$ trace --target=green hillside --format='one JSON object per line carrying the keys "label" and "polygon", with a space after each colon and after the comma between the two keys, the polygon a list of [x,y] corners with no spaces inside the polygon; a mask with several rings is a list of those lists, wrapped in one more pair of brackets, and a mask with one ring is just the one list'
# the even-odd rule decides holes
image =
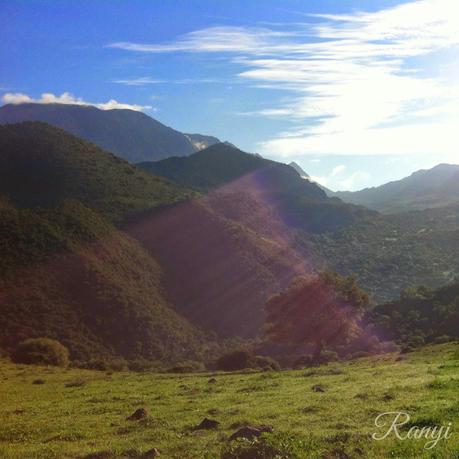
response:
{"label": "green hillside", "polygon": [[402,290],[419,286],[438,287],[453,281],[459,274],[459,205],[390,215],[379,215],[369,220],[361,221],[339,231],[322,235],[312,235],[303,233],[300,238],[300,244],[316,266],[325,268],[347,275],[355,275],[360,285],[371,294],[376,302],[381,303],[398,298]]}
{"label": "green hillside", "polygon": [[0,348],[9,351],[25,338],[45,336],[57,339],[70,348],[72,360],[88,361],[94,358],[106,358],[123,357],[130,360],[143,359],[167,361],[202,357],[204,336],[175,312],[165,298],[161,284],[162,271],[157,262],[146,253],[138,243],[117,230],[101,217],[78,202],[64,202],[51,210],[20,210],[3,205],[0,211],[0,248],[2,255],[0,263],[0,326],[2,330]]}
{"label": "green hillside", "polygon": [[[249,204],[253,216],[259,208],[257,202],[248,201],[239,195],[234,196],[226,194],[222,196],[214,196],[183,203],[137,220],[125,228],[128,234],[140,242],[163,267],[165,286],[176,308],[193,322],[222,336],[254,336],[259,333],[265,317],[264,307],[269,296],[285,286],[294,276],[305,272],[308,268],[302,257],[284,241],[276,239],[282,227],[276,227],[277,219],[271,221],[272,232],[268,233],[269,225],[265,224],[265,232],[259,232],[256,224],[252,229],[242,220],[232,220],[223,210],[229,206],[225,200],[237,201],[237,208],[243,207],[244,200]],[[267,223],[264,217],[261,222]]]}
{"label": "green hillside", "polygon": [[259,156],[242,152],[230,144],[219,143],[185,158],[174,157],[156,162],[140,163],[140,167],[147,171],[167,178],[176,183],[202,191],[218,189],[223,191],[240,192],[250,194],[261,200],[270,204],[290,226],[313,232],[331,231],[348,225],[357,220],[367,217],[371,217],[374,213],[363,208],[346,204],[336,198],[328,198],[325,192],[313,182],[302,179],[296,170],[288,165],[264,159]]}
{"label": "green hillside", "polygon": [[133,214],[156,207],[170,204],[189,197],[189,193],[161,178],[147,174],[123,160],[62,130],[40,122],[29,122],[11,125],[0,126],[0,194],[4,194],[21,207],[44,206],[49,207],[64,199],[75,199],[100,212],[111,220],[119,221]]}
{"label": "green hillside", "polygon": [[123,357],[131,360],[139,358],[167,361],[201,357],[206,347],[202,333],[174,311],[164,292],[162,284],[162,268],[137,242],[115,228],[109,220],[117,222],[145,210],[167,205],[186,197],[187,193],[162,179],[144,173],[120,159],[70,135],[61,130],[42,123],[25,123],[0,128],[0,216],[0,326],[3,331],[0,338],[0,348],[10,351],[20,341],[29,337],[46,336],[60,340],[69,347],[73,359],[88,361],[93,358]]}
{"label": "green hillside", "polygon": [[386,338],[400,341],[417,346],[438,340],[459,339],[459,277],[455,282],[437,289],[431,289],[424,287],[420,287],[402,292],[399,299],[389,303],[378,306],[371,313],[369,318],[376,323],[380,333]]}

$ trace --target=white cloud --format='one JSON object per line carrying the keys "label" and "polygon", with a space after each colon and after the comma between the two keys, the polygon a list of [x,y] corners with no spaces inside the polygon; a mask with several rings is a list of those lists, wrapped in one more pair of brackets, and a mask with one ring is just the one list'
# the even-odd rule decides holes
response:
{"label": "white cloud", "polygon": [[113,83],[121,84],[129,86],[143,86],[153,84],[158,84],[164,82],[160,80],[156,80],[148,77],[139,77],[141,78],[124,79],[114,80]]}
{"label": "white cloud", "polygon": [[344,165],[337,165],[339,166],[335,166],[332,171],[331,176],[334,177],[341,174],[346,171],[347,167]]}
{"label": "white cloud", "polygon": [[[355,191],[369,186],[371,182],[371,175],[364,171],[358,170],[345,177],[341,175],[347,170],[347,166],[338,166],[334,168],[328,176],[312,176],[311,179],[321,185],[329,187],[336,191],[347,190]],[[336,177],[340,174],[340,178]]]}
{"label": "white cloud", "polygon": [[28,103],[33,101],[32,98],[25,94],[21,93],[7,93],[3,95],[2,100],[5,104],[13,104]]}
{"label": "white cloud", "polygon": [[2,96],[2,102],[6,104],[38,103],[41,104],[64,104],[81,105],[94,106],[102,110],[121,109],[126,109],[138,111],[141,111],[145,109],[152,109],[152,106],[145,106],[122,103],[112,99],[104,103],[93,103],[85,101],[81,98],[76,98],[70,92],[65,92],[59,96],[51,93],[43,93],[40,98],[35,99],[26,94],[20,93],[7,93]]}
{"label": "white cloud", "polygon": [[[238,79],[259,87],[282,89],[289,95],[274,105],[244,114],[292,120],[297,127],[258,144],[259,151],[266,155],[283,158],[306,154],[323,155],[412,154],[440,154],[444,157],[457,153],[454,138],[459,128],[459,66],[451,65],[451,61],[459,61],[459,0],[416,0],[374,12],[354,12],[350,14],[316,15],[315,21],[298,24],[278,24],[263,28],[245,27],[213,27],[192,32],[169,44],[113,43],[109,47],[131,51],[152,53],[171,52],[229,54],[233,63],[239,66]],[[441,53],[447,53],[449,57],[441,59]]]}

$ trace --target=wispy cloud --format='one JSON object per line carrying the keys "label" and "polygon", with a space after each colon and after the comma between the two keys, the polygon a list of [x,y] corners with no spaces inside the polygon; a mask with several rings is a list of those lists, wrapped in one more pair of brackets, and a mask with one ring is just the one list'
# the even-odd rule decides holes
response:
{"label": "wispy cloud", "polygon": [[151,77],[138,77],[140,78],[122,79],[114,80],[113,83],[121,84],[129,86],[142,86],[154,84],[158,84],[163,83],[163,81],[150,78]]}
{"label": "wispy cloud", "polygon": [[455,0],[416,0],[371,13],[332,14],[316,15],[308,23],[278,24],[267,27],[212,27],[192,32],[171,43],[156,44],[119,42],[108,45],[113,48],[142,53],[162,53],[167,52],[227,54],[240,69],[235,75],[238,79],[260,87],[282,89],[289,95],[274,106],[247,113],[253,115],[290,119],[296,127],[259,143],[259,151],[271,156],[286,157],[308,153],[365,155],[370,154],[453,154],[456,147],[450,136],[459,129],[459,68],[449,70],[438,65],[442,61],[434,58],[447,51],[449,61],[459,58],[459,2]]}
{"label": "wispy cloud", "polygon": [[35,98],[23,93],[7,93],[2,96],[2,102],[5,104],[40,103],[38,104],[66,104],[79,105],[94,106],[102,110],[121,109],[128,109],[137,111],[141,111],[147,109],[152,109],[153,107],[148,105],[144,106],[132,104],[121,103],[113,99],[103,103],[96,103],[88,102],[80,98],[73,96],[70,92],[65,92],[59,96],[52,93],[43,93],[40,98]]}

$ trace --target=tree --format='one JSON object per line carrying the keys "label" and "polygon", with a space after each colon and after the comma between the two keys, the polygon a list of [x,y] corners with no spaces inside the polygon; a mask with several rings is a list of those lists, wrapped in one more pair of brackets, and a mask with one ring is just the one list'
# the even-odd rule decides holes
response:
{"label": "tree", "polygon": [[314,358],[316,362],[325,347],[332,347],[346,342],[359,330],[358,321],[369,304],[368,294],[359,289],[353,277],[343,277],[333,273],[326,272],[315,276],[296,278],[287,289],[272,297],[267,304],[266,333],[271,340],[276,342],[295,345],[310,344],[314,345]]}

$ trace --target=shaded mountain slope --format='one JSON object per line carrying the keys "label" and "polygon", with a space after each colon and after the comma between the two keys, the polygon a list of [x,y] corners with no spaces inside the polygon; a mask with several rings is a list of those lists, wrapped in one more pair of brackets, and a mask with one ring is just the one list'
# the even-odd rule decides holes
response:
{"label": "shaded mountain slope", "polygon": [[[269,296],[290,281],[293,276],[301,274],[310,269],[299,254],[285,241],[277,241],[224,216],[222,210],[225,204],[219,195],[212,200],[208,197],[179,205],[142,218],[125,230],[142,244],[163,267],[166,288],[171,299],[181,313],[193,322],[222,336],[238,335],[245,337],[255,336],[264,322],[264,306]],[[231,195],[226,195],[225,199],[232,199]],[[278,234],[277,229],[273,227],[273,231]],[[218,208],[211,207],[218,204]]]}
{"label": "shaded mountain slope", "polygon": [[[264,319],[264,305],[269,295],[279,289],[295,275],[309,269],[302,257],[291,247],[290,230],[268,203],[229,187],[204,197],[185,200],[192,194],[182,187],[147,173],[106,152],[59,129],[43,123],[22,123],[0,127],[1,192],[12,202],[3,201],[5,215],[0,224],[3,236],[2,280],[7,294],[0,303],[9,337],[5,345],[11,346],[11,337],[44,334],[62,339],[79,359],[100,352],[132,357],[132,352],[144,357],[161,359],[196,355],[204,348],[202,335],[189,321],[224,336],[256,336]],[[124,233],[111,225],[123,222]],[[115,343],[115,336],[126,334]]]}
{"label": "shaded mountain slope", "polygon": [[184,134],[166,126],[145,114],[137,111],[121,109],[107,110],[101,110],[92,106],[57,104],[24,103],[16,105],[6,105],[0,108],[0,124],[15,123],[26,121],[42,121],[61,128],[81,138],[94,143],[104,149],[108,150],[132,163],[149,160],[157,160],[171,156],[178,156],[191,154],[199,149],[196,142],[210,144],[214,138],[207,136],[193,135],[189,138]]}
{"label": "shaded mountain slope", "polygon": [[12,125],[0,126],[0,192],[8,196],[20,206],[51,206],[63,199],[76,199],[95,209],[112,220],[117,221],[147,209],[173,203],[188,197],[189,193],[164,179],[147,174],[123,160],[62,130],[44,123],[28,122]]}
{"label": "shaded mountain slope", "polygon": [[85,361],[95,358],[121,356],[128,359],[146,358],[152,360],[172,361],[202,355],[204,336],[173,310],[165,298],[161,284],[162,271],[157,262],[135,241],[118,231],[102,218],[78,202],[65,201],[52,210],[18,210],[4,202],[0,209],[0,235],[2,258],[0,264],[0,326],[1,330],[0,347],[9,351],[24,338],[43,336],[57,339],[70,348],[72,358]]}
{"label": "shaded mountain slope", "polygon": [[388,183],[379,187],[369,188],[355,192],[339,192],[332,194],[347,202],[365,206],[386,213],[394,213],[409,210],[421,210],[449,205],[459,201],[459,165],[441,164],[429,170],[420,170],[401,180]]}
{"label": "shaded mountain slope", "polygon": [[203,191],[208,191],[227,186],[233,192],[250,193],[262,201],[267,202],[276,210],[288,226],[315,232],[330,231],[347,225],[358,219],[373,215],[371,211],[344,203],[337,198],[328,198],[325,192],[313,182],[302,179],[292,167],[243,152],[230,145],[220,143],[185,158],[174,157],[157,162],[141,163],[140,167],[147,171],[168,178],[176,183]]}

